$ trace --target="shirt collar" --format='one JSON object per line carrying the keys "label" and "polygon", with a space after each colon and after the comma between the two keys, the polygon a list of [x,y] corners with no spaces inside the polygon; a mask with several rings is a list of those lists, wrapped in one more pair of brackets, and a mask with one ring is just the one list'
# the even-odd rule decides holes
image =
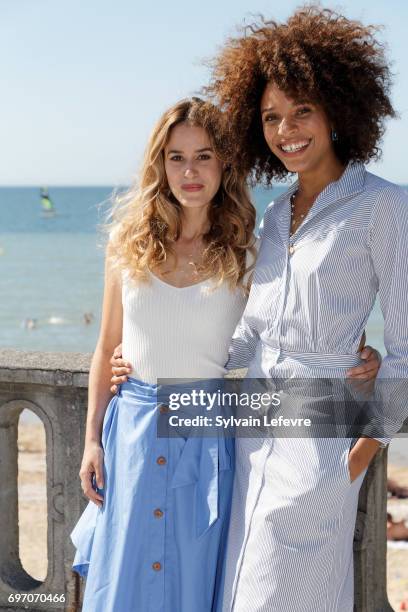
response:
{"label": "shirt collar", "polygon": [[330,193],[330,189],[334,190],[336,195],[335,199],[341,199],[355,194],[361,192],[364,188],[366,176],[366,170],[364,164],[360,162],[349,162],[339,180],[328,185],[325,190],[321,193],[319,197],[324,195],[326,191]]}
{"label": "shirt collar", "polygon": [[[364,188],[366,176],[366,169],[363,163],[359,162],[349,162],[346,167],[343,173],[339,179],[327,185],[317,198],[315,204],[320,200],[328,197],[332,200],[341,199],[355,194],[361,192]],[[299,188],[299,182],[297,179],[288,189],[285,193],[281,195],[279,199],[288,200],[291,196]]]}
{"label": "shirt collar", "polygon": [[[335,203],[339,200],[347,198],[361,192],[364,188],[366,177],[366,170],[364,164],[360,162],[349,162],[340,178],[326,186],[326,188],[318,195],[301,228],[306,227],[311,220],[320,212],[328,206]],[[299,183],[297,180],[280,198],[280,210],[278,214],[279,218],[278,226],[282,237],[286,241],[289,235],[290,215],[290,207],[288,203],[292,194],[298,189]]]}

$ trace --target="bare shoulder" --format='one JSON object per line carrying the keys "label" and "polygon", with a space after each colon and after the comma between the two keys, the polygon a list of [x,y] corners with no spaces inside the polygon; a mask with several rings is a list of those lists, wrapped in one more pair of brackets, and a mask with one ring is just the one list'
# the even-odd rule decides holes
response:
{"label": "bare shoulder", "polygon": [[114,258],[107,251],[105,258],[105,285],[115,286],[120,288],[122,285],[123,273],[121,269],[117,264]]}

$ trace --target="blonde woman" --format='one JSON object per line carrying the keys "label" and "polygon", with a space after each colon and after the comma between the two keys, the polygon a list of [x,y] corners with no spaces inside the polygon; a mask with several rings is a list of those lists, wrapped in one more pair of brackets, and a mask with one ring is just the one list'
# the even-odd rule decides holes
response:
{"label": "blonde woman", "polygon": [[[163,410],[157,396],[157,378],[209,379],[222,377],[232,334],[246,304],[245,283],[247,251],[252,249],[255,214],[242,176],[226,162],[226,145],[219,113],[214,107],[195,98],[176,104],[163,115],[153,131],[147,148],[138,188],[120,199],[113,211],[113,219],[107,251],[104,301],[100,334],[91,365],[85,447],[80,475],[83,492],[91,500],[71,536],[77,550],[73,568],[87,578],[82,612],[192,612],[211,612],[217,598],[228,521],[233,473],[233,440],[210,438],[157,438],[156,431],[158,411]],[[130,378],[110,402],[109,357],[123,336],[123,356],[133,364]]]}

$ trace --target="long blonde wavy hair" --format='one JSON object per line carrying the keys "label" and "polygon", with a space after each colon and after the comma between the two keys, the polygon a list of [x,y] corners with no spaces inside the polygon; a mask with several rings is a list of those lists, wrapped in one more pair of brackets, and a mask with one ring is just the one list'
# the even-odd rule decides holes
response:
{"label": "long blonde wavy hair", "polygon": [[170,191],[165,171],[164,150],[173,127],[181,123],[202,127],[207,131],[216,156],[224,162],[224,168],[221,185],[209,210],[209,230],[203,237],[205,248],[199,269],[200,277],[213,279],[219,284],[227,280],[231,288],[244,285],[244,276],[248,270],[246,253],[248,249],[254,253],[254,229],[256,213],[250,199],[245,176],[229,163],[230,149],[226,120],[216,106],[197,97],[180,101],[166,111],[155,126],[147,144],[139,179],[128,191],[116,196],[110,215],[110,221],[106,226],[109,236],[107,255],[113,266],[122,270],[126,269],[131,279],[135,281],[148,281],[148,271],[156,269],[165,262],[175,243],[181,235],[182,221],[182,207]]}

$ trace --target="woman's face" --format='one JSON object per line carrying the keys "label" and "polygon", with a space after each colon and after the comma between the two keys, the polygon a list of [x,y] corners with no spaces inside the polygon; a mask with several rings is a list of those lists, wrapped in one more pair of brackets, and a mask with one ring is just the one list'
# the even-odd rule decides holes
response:
{"label": "woman's face", "polygon": [[299,173],[299,174],[319,171],[323,164],[327,166],[328,162],[338,163],[333,147],[331,136],[331,126],[327,116],[323,109],[315,104],[307,102],[299,103],[290,98],[273,83],[268,83],[264,91],[261,101],[261,112],[264,136],[271,151],[282,162],[289,172]]}
{"label": "woman's face", "polygon": [[165,148],[165,169],[168,182],[171,191],[180,204],[188,208],[199,208],[210,204],[221,185],[223,169],[222,162],[216,157],[208,134],[204,128],[190,125],[186,123],[181,123],[172,128],[169,140]]}

